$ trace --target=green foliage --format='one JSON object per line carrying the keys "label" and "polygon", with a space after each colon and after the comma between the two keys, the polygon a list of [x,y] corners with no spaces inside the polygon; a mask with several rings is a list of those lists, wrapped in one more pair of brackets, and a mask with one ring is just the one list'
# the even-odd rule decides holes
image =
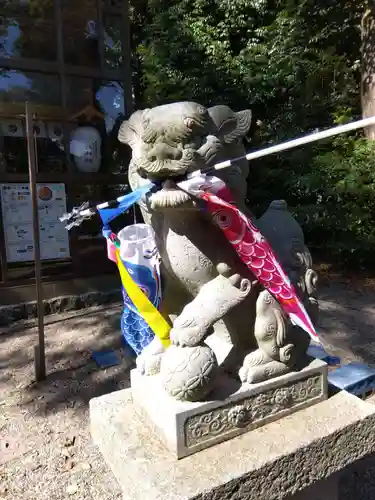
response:
{"label": "green foliage", "polygon": [[[141,41],[136,49],[142,65],[144,91],[140,105],[153,105],[180,99],[194,99],[206,104],[227,102],[236,108],[251,106],[257,117],[267,123],[270,135],[286,136],[286,132],[304,130],[313,124],[322,126],[322,115],[327,123],[338,101],[348,98],[347,80],[352,78],[351,70],[354,60],[342,40],[351,40],[356,46],[354,51],[358,60],[359,33],[356,26],[357,20],[352,14],[352,23],[345,22],[349,14],[337,7],[337,1],[330,0],[294,2],[288,1],[274,2],[263,0],[150,0]],[[353,44],[346,42],[351,52]]]}
{"label": "green foliage", "polygon": [[372,257],[375,245],[375,144],[363,138],[345,139],[341,138],[335,141],[333,150],[319,153],[314,158],[309,172],[298,179],[298,188],[304,196],[300,198],[312,201],[312,206],[308,207],[300,205],[299,214],[311,240],[324,251],[330,250],[331,256],[354,265],[372,263]]}
{"label": "green foliage", "polygon": [[[234,109],[252,108],[254,118],[249,147],[261,147],[360,117],[360,20],[367,2],[355,0],[150,0],[133,8],[137,29],[132,41],[137,63],[136,89],[137,107],[151,106],[178,100],[194,100],[207,105],[227,103]],[[251,206],[261,213],[274,198],[285,198],[302,222],[311,246],[323,250],[327,249],[343,262],[370,262],[370,252],[375,243],[373,198],[375,163],[374,146],[359,136],[347,136],[256,161],[251,164],[248,193]]]}

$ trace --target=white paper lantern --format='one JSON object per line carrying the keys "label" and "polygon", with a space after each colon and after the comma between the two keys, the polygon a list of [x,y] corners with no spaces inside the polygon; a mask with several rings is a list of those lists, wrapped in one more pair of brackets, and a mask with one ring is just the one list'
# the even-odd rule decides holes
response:
{"label": "white paper lantern", "polygon": [[75,129],[70,136],[70,152],[74,157],[75,164],[80,172],[96,172],[99,170],[101,162],[101,144],[102,140],[99,132],[96,128],[89,126],[83,126]]}

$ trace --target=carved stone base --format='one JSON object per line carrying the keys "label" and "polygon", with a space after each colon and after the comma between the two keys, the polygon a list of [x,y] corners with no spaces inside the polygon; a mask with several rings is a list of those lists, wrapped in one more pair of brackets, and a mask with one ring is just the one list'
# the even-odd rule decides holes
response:
{"label": "carved stone base", "polygon": [[169,397],[164,390],[159,376],[142,376],[135,369],[131,373],[132,398],[136,410],[147,425],[153,428],[157,435],[166,445],[176,458],[182,458],[221,442],[227,440],[319,402],[327,398],[327,364],[320,360],[314,360],[300,372],[294,372],[262,383],[242,386],[235,380],[224,376],[218,389],[212,394],[210,401],[194,403],[177,401]]}

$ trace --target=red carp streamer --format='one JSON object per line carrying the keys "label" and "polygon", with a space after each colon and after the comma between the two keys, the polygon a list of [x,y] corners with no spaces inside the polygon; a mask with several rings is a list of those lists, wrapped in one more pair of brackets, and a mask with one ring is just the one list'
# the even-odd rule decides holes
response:
{"label": "red carp streamer", "polygon": [[293,324],[297,325],[307,332],[314,341],[319,341],[318,335],[304,306],[298,296],[295,288],[279,262],[269,243],[250,219],[240,212],[234,205],[232,194],[223,181],[215,177],[209,177],[202,174],[177,184],[181,189],[205,202],[205,210],[212,216],[213,220],[222,231],[239,256],[259,281],[276,299],[284,311],[290,318]]}

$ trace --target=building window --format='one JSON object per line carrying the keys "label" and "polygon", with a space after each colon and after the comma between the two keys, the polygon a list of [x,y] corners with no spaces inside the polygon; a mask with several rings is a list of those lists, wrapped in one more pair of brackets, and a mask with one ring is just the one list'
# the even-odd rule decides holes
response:
{"label": "building window", "polygon": [[110,15],[104,15],[104,22],[103,30],[104,40],[104,61],[107,68],[114,69],[119,69],[123,64],[123,48],[122,41],[124,36],[123,33],[123,28],[122,19],[120,16]]}
{"label": "building window", "polygon": [[[33,113],[35,142],[37,155],[37,182],[65,183],[68,207],[74,206],[79,198],[78,193],[89,196],[92,191],[97,202],[118,195],[125,183],[129,153],[117,140],[118,127],[132,104],[131,85],[130,54],[125,52],[129,37],[127,4],[125,0],[110,1],[104,0],[0,0],[0,183],[28,182],[28,160],[25,127],[25,101],[29,102]],[[96,227],[87,231],[87,239],[92,238],[91,247],[97,245],[105,258],[104,243],[98,239]],[[8,269],[8,276],[22,276],[12,264]],[[7,274],[2,257],[2,274],[0,280]],[[116,173],[120,179],[119,184],[113,177]],[[85,242],[77,252],[84,252]]]}
{"label": "building window", "polygon": [[62,5],[63,39],[64,51],[64,59],[65,63],[70,64],[93,67],[93,68],[100,67],[100,31],[98,17],[98,12],[96,6],[96,0],[82,0],[78,2],[75,0],[63,0]]}
{"label": "building window", "polygon": [[57,61],[57,45],[55,20],[53,5],[51,1],[42,0],[37,2],[24,0],[2,0],[0,7],[0,57],[9,58],[21,58],[42,59],[48,61]]}
{"label": "building window", "polygon": [[63,172],[65,165],[65,154],[63,142],[63,126],[61,116],[62,111],[61,104],[61,88],[58,75],[16,70],[9,70],[2,68],[0,72],[0,103],[3,161],[6,172],[23,173],[28,173],[28,163],[24,114],[25,101],[32,103],[37,117],[34,124],[34,130],[39,160],[40,171]]}
{"label": "building window", "polygon": [[[27,173],[27,158],[25,141],[24,108],[26,100],[31,103],[36,122],[38,165],[38,172],[62,172],[68,170],[75,172],[119,173],[124,171],[124,159],[116,152],[112,155],[107,154],[120,121],[126,113],[126,103],[131,100],[123,91],[130,85],[124,80],[130,77],[125,61],[129,59],[123,52],[126,21],[126,1],[100,2],[96,0],[85,0],[78,2],[71,0],[4,0],[0,7],[0,107],[2,155],[0,169],[15,173]],[[90,138],[95,142],[91,152],[82,153]]]}

